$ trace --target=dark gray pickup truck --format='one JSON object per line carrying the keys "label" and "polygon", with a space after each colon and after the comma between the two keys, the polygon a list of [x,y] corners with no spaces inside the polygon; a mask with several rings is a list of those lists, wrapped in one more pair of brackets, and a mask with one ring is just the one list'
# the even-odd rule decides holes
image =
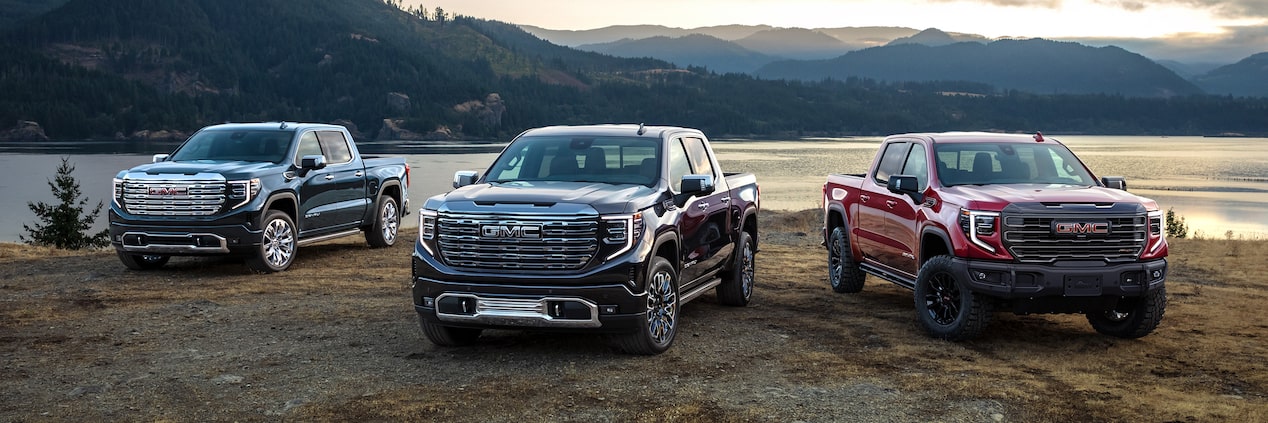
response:
{"label": "dark gray pickup truck", "polygon": [[338,125],[283,123],[219,124],[199,130],[171,154],[155,155],[154,162],[119,172],[113,182],[113,200],[109,215],[111,241],[124,265],[136,271],[161,267],[175,255],[244,255],[252,269],[264,273],[283,271],[291,265],[299,245],[362,233],[372,248],[394,245],[401,218],[406,214],[409,169],[402,158],[361,157],[347,129]]}
{"label": "dark gray pickup truck", "polygon": [[455,174],[454,191],[429,198],[420,211],[420,235],[412,258],[413,300],[424,334],[435,344],[449,346],[474,342],[484,328],[501,328],[600,332],[610,334],[616,346],[629,354],[655,354],[667,350],[675,339],[681,305],[714,289],[721,304],[746,306],[752,293],[757,235],[758,188],[753,174],[723,174],[705,136],[699,130],[635,125],[601,125],[539,128],[527,131],[515,138],[483,175],[468,171]]}

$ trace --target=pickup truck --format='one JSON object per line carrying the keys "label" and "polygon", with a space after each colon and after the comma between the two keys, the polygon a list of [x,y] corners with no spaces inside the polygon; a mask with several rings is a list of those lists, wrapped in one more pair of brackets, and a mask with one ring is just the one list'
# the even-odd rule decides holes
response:
{"label": "pickup truck", "polygon": [[297,246],[362,233],[371,247],[385,247],[395,244],[400,223],[406,212],[409,169],[402,158],[361,157],[347,129],[336,125],[279,122],[275,123],[236,123],[208,126],[195,133],[172,153],[155,155],[152,163],[119,172],[113,180],[113,199],[109,214],[109,236],[121,262],[132,270],[161,268],[173,256],[210,255],[239,255],[247,257],[247,264],[260,274],[286,270],[294,260]]}
{"label": "pickup truck", "polygon": [[835,292],[859,292],[867,273],[913,290],[918,320],[932,337],[959,341],[980,335],[996,310],[1018,313],[1083,313],[1096,331],[1114,337],[1137,338],[1151,333],[1162,319],[1166,303],[1165,286],[1168,246],[1164,236],[1163,215],[1155,201],[1128,193],[1123,177],[1098,178],[1064,145],[1039,133],[1033,136],[981,133],[900,134],[885,138],[867,174],[829,175],[823,188],[824,214],[823,239],[828,251],[829,282]]}
{"label": "pickup truck", "polygon": [[428,198],[420,210],[419,236],[412,258],[412,297],[424,335],[437,346],[469,345],[487,328],[606,332],[617,348],[631,354],[659,354],[671,346],[677,332],[680,306],[709,291],[716,291],[719,303],[734,306],[748,305],[754,286],[754,256],[757,251],[758,188],[753,174],[723,174],[704,134],[691,128],[633,125],[551,126],[529,130],[517,136],[483,174],[467,171],[456,172],[453,191]]}

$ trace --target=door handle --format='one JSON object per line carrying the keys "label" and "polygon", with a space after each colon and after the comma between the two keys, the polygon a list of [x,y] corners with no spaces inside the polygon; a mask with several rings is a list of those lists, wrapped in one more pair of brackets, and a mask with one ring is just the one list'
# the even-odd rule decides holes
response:
{"label": "door handle", "polygon": [[723,203],[729,203],[731,200],[731,198],[729,197],[723,197],[719,200]]}
{"label": "door handle", "polygon": [[887,199],[886,204],[889,208],[894,208],[898,204],[897,201],[893,200],[888,200]]}
{"label": "door handle", "polygon": [[870,196],[866,195],[860,195],[859,197],[860,201],[865,202],[869,201],[870,200]]}
{"label": "door handle", "polygon": [[697,208],[701,209],[699,210],[704,210],[708,208],[710,205],[710,204],[705,202],[701,202],[697,204]]}
{"label": "door handle", "polygon": [[329,174],[325,175],[324,179],[328,180],[332,180],[334,179],[334,175],[332,174]]}
{"label": "door handle", "polygon": [[358,171],[353,175],[356,177],[362,177],[364,173],[362,172],[364,171]]}

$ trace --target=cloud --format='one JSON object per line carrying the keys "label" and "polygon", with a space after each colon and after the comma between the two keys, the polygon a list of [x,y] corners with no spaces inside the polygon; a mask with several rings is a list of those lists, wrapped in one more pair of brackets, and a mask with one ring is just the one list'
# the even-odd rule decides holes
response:
{"label": "cloud", "polygon": [[1121,8],[1130,11],[1141,11],[1147,6],[1143,1],[1121,0],[1094,0],[1094,3],[1108,6]]}
{"label": "cloud", "polygon": [[[1228,18],[1244,18],[1253,17],[1268,18],[1268,0],[1238,0],[1230,1],[1208,0],[1154,0],[1150,1],[1128,0],[1092,0],[1098,4],[1118,7],[1132,11],[1139,11],[1149,6],[1166,5],[1177,5],[1183,7],[1192,7],[1208,10],[1217,16]],[[991,3],[996,2],[987,0]]]}
{"label": "cloud", "polygon": [[1173,60],[1190,63],[1233,63],[1254,54],[1268,51],[1268,26],[1245,26],[1241,27],[1225,27],[1225,34],[1206,34],[1188,33],[1176,34],[1165,37],[1145,39],[1133,38],[1096,38],[1068,39],[1095,46],[1115,45],[1156,60]]}
{"label": "cloud", "polygon": [[[1063,0],[983,0],[977,2],[996,6],[1011,7],[1039,7],[1052,9],[1056,9],[1062,5]],[[965,0],[934,0],[932,1],[945,3],[962,2]]]}

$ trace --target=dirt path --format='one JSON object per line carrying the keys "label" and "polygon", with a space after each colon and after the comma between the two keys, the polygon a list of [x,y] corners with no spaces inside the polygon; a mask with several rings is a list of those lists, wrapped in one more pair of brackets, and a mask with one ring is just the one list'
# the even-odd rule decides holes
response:
{"label": "dirt path", "polygon": [[91,421],[116,420],[233,421],[278,420],[615,421],[1268,421],[1267,324],[1254,317],[1268,299],[1265,242],[1182,241],[1174,244],[1167,316],[1158,331],[1142,340],[1126,341],[1098,336],[1081,316],[1019,316],[999,314],[983,338],[961,344],[926,339],[915,321],[910,292],[871,278],[862,294],[838,295],[826,288],[824,250],[805,226],[814,216],[772,213],[765,220],[754,304],[746,308],[723,307],[709,295],[685,307],[678,339],[668,353],[650,358],[613,353],[601,338],[492,330],[473,348],[437,348],[422,338],[408,297],[410,243],[383,250],[370,250],[357,238],[301,249],[293,270],[273,275],[251,275],[240,261],[179,258],[158,272],[126,272],[111,252],[71,253],[0,244],[0,421]]}

